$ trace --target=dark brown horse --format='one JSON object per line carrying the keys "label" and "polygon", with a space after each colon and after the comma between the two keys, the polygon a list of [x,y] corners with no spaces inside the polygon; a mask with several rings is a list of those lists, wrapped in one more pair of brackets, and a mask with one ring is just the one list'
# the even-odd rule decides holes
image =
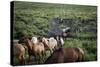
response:
{"label": "dark brown horse", "polygon": [[44,65],[45,64],[49,64],[58,63],[62,63],[75,62],[82,61],[84,56],[84,53],[82,49],[80,48],[61,48],[57,50],[45,61]]}

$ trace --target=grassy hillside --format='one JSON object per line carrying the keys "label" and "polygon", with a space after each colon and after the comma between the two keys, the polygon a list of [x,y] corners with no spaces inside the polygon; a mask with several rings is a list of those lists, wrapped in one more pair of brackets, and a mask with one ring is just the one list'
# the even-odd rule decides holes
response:
{"label": "grassy hillside", "polygon": [[[48,30],[48,25],[49,27],[48,23],[54,18],[59,17],[63,19],[76,19],[80,18],[81,20],[85,19],[83,20],[92,19],[96,19],[97,14],[96,10],[98,9],[94,6],[86,6],[74,5],[73,7],[73,5],[57,4],[50,4],[38,3],[34,3],[28,2],[30,3],[24,2],[14,2],[14,20],[15,24],[14,28],[15,26],[14,31],[15,31],[14,38],[18,38],[22,35],[28,35],[32,36],[33,34],[36,35],[46,35],[46,33]],[[70,24],[69,22],[68,24]],[[17,36],[18,35],[20,36]]]}

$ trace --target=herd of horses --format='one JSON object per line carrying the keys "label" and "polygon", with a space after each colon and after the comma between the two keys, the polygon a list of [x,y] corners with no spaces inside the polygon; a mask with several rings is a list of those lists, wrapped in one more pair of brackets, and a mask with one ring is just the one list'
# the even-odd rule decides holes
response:
{"label": "herd of horses", "polygon": [[[61,47],[65,44],[64,43],[63,39],[60,39],[61,41],[60,45],[59,42],[53,37],[48,38],[44,37],[33,37],[29,38],[27,37],[23,37],[25,38],[21,38],[18,42],[19,43],[14,44],[13,47],[14,52],[13,53],[14,55],[13,56],[17,58],[19,60],[19,64],[22,65],[29,64],[33,64],[31,63],[35,61],[35,64],[46,64],[61,63],[76,62],[83,61],[84,59],[84,51],[80,48],[79,47],[65,48]],[[46,50],[49,50],[50,52],[50,56],[46,59],[45,60],[46,54]],[[26,50],[29,56],[28,58],[28,62],[27,63],[25,55],[26,55],[26,54]],[[33,60],[32,56],[33,57],[34,55],[34,61]]]}

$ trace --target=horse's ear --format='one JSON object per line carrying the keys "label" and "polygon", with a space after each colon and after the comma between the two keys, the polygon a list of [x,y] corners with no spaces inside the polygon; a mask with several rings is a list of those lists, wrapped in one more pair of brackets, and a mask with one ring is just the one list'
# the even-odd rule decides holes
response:
{"label": "horse's ear", "polygon": [[33,39],[31,38],[33,37],[28,37],[29,40]]}
{"label": "horse's ear", "polygon": [[18,40],[19,45],[21,43],[23,43],[24,39],[24,37],[20,37],[19,42]]}

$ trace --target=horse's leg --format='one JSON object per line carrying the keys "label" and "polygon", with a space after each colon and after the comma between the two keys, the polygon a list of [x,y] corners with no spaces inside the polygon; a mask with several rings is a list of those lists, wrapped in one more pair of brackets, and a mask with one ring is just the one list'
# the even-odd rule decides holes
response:
{"label": "horse's leg", "polygon": [[43,59],[43,54],[41,54],[45,52],[43,52],[39,54],[39,63],[43,63],[44,57]]}
{"label": "horse's leg", "polygon": [[50,54],[54,53],[53,52],[52,48],[50,48]]}
{"label": "horse's leg", "polygon": [[24,55],[21,56],[22,60],[22,64],[26,64]]}
{"label": "horse's leg", "polygon": [[47,57],[46,56],[46,51],[45,49],[42,53],[43,61],[44,62]]}
{"label": "horse's leg", "polygon": [[30,64],[31,62],[31,55],[29,55],[28,63]]}
{"label": "horse's leg", "polygon": [[40,55],[39,54],[35,56],[36,60],[36,64],[39,64],[40,62]]}
{"label": "horse's leg", "polygon": [[40,53],[39,58],[39,63],[42,63],[42,55]]}
{"label": "horse's leg", "polygon": [[23,63],[23,59],[21,53],[18,57],[19,63],[20,64],[22,65]]}
{"label": "horse's leg", "polygon": [[46,55],[46,51],[43,51],[42,53],[45,58]]}
{"label": "horse's leg", "polygon": [[45,51],[42,51],[42,59],[44,63],[44,61],[46,56],[45,53],[46,55]]}
{"label": "horse's leg", "polygon": [[41,59],[40,53],[38,54],[36,54],[36,59],[38,65],[40,63],[40,59]]}
{"label": "horse's leg", "polygon": [[35,60],[36,64],[38,64],[39,56],[37,55],[35,55]]}

